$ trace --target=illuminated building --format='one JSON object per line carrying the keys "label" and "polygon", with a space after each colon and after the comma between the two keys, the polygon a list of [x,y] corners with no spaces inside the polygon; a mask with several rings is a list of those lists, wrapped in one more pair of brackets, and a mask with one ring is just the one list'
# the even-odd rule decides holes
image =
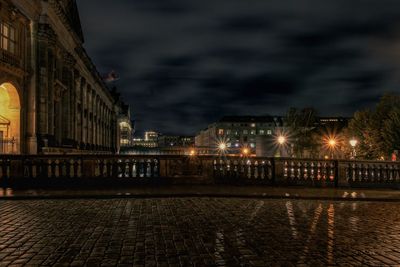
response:
{"label": "illuminated building", "polygon": [[244,148],[248,149],[249,154],[255,154],[257,145],[257,137],[261,136],[266,137],[272,137],[275,133],[277,129],[281,129],[283,126],[283,118],[278,116],[231,116],[227,117],[224,117],[219,121],[210,125],[195,136],[195,146],[205,148],[217,148],[222,140],[226,145],[227,151],[237,151],[239,154],[243,147]]}
{"label": "illuminated building", "polygon": [[160,135],[158,138],[158,143],[159,147],[163,148],[170,147],[187,147],[194,146],[194,137],[192,136],[182,136],[164,135]]}
{"label": "illuminated building", "polygon": [[130,147],[132,144],[132,140],[134,132],[133,124],[131,120],[130,112],[130,108],[128,105],[122,104],[121,105],[121,112],[118,119],[119,129],[120,143],[120,147]]}
{"label": "illuminated building", "polygon": [[44,1],[22,0],[0,0],[0,144],[1,153],[28,153],[26,154],[95,151],[104,151],[113,152],[117,151],[119,142],[117,121],[120,110],[111,92],[109,91],[83,47],[84,39],[75,0],[54,0]]}

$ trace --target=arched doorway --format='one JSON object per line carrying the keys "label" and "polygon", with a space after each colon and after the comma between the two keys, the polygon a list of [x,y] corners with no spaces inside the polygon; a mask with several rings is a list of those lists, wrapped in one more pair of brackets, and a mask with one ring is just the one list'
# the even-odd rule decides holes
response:
{"label": "arched doorway", "polygon": [[20,98],[17,89],[10,83],[4,83],[0,85],[0,154],[19,154],[21,145],[20,143],[21,135],[21,117],[20,115],[21,111]]}

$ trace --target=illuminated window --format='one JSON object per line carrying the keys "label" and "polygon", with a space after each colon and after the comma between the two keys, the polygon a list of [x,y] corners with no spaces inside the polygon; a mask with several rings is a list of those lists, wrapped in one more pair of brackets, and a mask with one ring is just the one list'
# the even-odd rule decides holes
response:
{"label": "illuminated window", "polygon": [[255,135],[256,134],[256,130],[251,130],[251,135]]}
{"label": "illuminated window", "polygon": [[231,134],[231,130],[227,130],[226,133],[227,135]]}
{"label": "illuminated window", "polygon": [[218,131],[218,135],[224,135],[224,130],[223,129],[219,129]]}
{"label": "illuminated window", "polygon": [[267,135],[272,135],[272,130],[267,130]]}
{"label": "illuminated window", "polygon": [[257,124],[253,123],[252,122],[251,127],[256,127],[256,125]]}
{"label": "illuminated window", "polygon": [[255,148],[255,144],[254,143],[250,143],[250,147],[253,148]]}
{"label": "illuminated window", "polygon": [[243,134],[246,135],[248,134],[248,130],[243,130]]}
{"label": "illuminated window", "polygon": [[265,133],[265,131],[263,130],[259,130],[259,135],[264,135]]}
{"label": "illuminated window", "polygon": [[17,53],[16,52],[16,33],[15,28],[8,24],[3,22],[0,22],[0,43],[1,49],[5,50],[13,54]]}

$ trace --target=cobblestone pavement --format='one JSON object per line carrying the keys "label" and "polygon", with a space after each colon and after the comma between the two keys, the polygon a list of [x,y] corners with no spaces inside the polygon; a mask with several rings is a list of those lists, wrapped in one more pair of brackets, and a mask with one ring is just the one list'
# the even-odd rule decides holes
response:
{"label": "cobblestone pavement", "polygon": [[288,200],[224,198],[159,198],[153,199],[61,200],[0,201],[0,266],[42,265],[53,266],[219,266],[326,266],[330,265],[347,266],[400,266],[400,204],[380,202],[338,202],[302,200]]}

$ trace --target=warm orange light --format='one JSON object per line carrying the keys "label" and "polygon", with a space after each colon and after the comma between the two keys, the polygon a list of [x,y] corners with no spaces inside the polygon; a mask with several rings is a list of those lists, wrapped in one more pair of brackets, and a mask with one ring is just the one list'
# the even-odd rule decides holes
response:
{"label": "warm orange light", "polygon": [[0,153],[19,153],[20,141],[20,112],[21,108],[19,95],[17,90],[12,84],[8,83],[0,84],[0,130],[1,134],[0,138],[10,141],[7,145],[2,147]]}
{"label": "warm orange light", "polygon": [[332,138],[328,140],[328,142],[329,146],[333,148],[334,147],[335,147],[337,143],[335,139]]}
{"label": "warm orange light", "polygon": [[222,151],[226,150],[227,146],[225,143],[220,143],[218,146],[218,148]]}
{"label": "warm orange light", "polygon": [[249,149],[248,148],[244,148],[243,150],[243,154],[246,155],[250,154],[249,153]]}
{"label": "warm orange light", "polygon": [[190,156],[194,156],[195,154],[195,150],[193,149],[191,150],[190,151]]}
{"label": "warm orange light", "polygon": [[286,143],[286,137],[284,136],[279,136],[277,140],[280,145],[282,145]]}

